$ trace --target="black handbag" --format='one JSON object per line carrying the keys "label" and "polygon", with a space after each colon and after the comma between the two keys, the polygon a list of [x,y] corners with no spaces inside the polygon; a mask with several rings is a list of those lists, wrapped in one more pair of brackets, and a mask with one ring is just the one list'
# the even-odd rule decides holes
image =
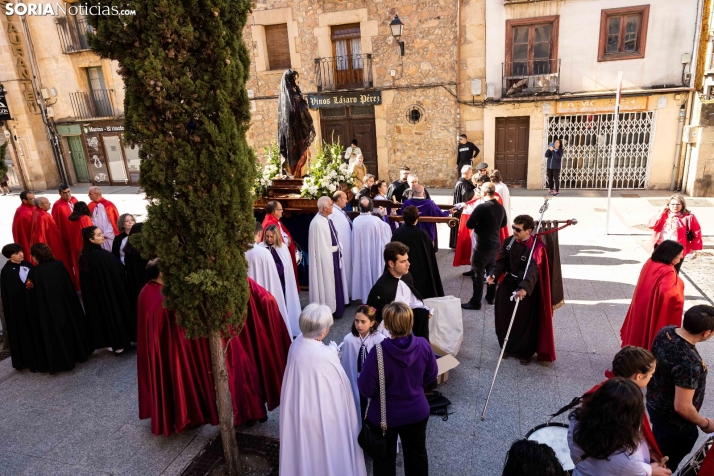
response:
{"label": "black handbag", "polygon": [[[688,226],[687,227],[686,234],[686,238],[688,242],[689,242],[693,241],[695,237],[694,232],[692,232],[689,226]],[[689,221],[688,219],[687,224],[689,225]]]}
{"label": "black handbag", "polygon": [[380,406],[380,425],[381,429],[373,429],[367,418],[367,414],[371,400],[369,398],[366,408],[361,430],[358,436],[358,442],[363,451],[370,456],[376,461],[381,461],[385,459],[388,453],[387,446],[387,442],[385,437],[387,428],[386,417],[386,398],[384,370],[383,354],[381,344],[376,344],[378,367],[379,384]]}

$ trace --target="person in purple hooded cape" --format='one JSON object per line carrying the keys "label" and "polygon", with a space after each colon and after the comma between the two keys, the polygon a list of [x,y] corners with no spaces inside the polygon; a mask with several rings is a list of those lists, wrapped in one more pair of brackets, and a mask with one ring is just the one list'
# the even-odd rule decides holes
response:
{"label": "person in purple hooded cape", "polygon": [[[447,217],[451,214],[452,210],[441,210],[433,200],[425,198],[425,190],[423,185],[419,184],[415,184],[413,190],[413,196],[404,202],[399,212],[400,216],[407,206],[414,206],[418,209],[420,217]],[[436,223],[424,223],[420,222],[416,225],[426,231],[433,244],[436,238]]]}

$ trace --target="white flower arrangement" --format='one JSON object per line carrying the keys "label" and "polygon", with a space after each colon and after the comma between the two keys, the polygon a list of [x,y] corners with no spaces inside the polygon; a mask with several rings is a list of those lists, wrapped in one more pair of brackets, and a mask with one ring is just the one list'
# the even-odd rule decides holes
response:
{"label": "white flower arrangement", "polygon": [[305,177],[301,189],[301,197],[316,199],[325,195],[330,196],[343,185],[349,188],[353,186],[355,178],[349,171],[348,166],[342,162],[342,158],[344,150],[340,144],[333,141],[331,144],[323,143],[322,148],[318,149],[317,156],[310,166],[309,175]]}
{"label": "white flower arrangement", "polygon": [[257,175],[253,189],[253,195],[257,198],[262,198],[266,196],[269,188],[272,184],[272,180],[277,176],[281,175],[281,159],[278,146],[272,142],[271,145],[264,148],[266,159],[266,165],[262,166],[257,160],[255,164]]}

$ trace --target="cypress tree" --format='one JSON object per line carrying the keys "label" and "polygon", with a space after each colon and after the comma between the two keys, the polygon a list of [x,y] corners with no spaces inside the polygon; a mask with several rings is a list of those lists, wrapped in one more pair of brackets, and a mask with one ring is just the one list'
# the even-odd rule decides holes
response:
{"label": "cypress tree", "polygon": [[127,144],[140,146],[141,169],[140,186],[144,189],[148,203],[148,217],[142,232],[144,250],[160,257],[167,307],[176,310],[178,321],[189,337],[207,336],[210,343],[222,439],[229,474],[238,474],[240,470],[222,338],[242,326],[249,297],[245,252],[252,242],[254,225],[252,189],[255,177],[255,157],[244,137],[250,121],[249,102],[245,85],[249,72],[249,54],[241,36],[252,4],[247,0],[89,0],[88,5],[136,10],[134,16],[89,15],[96,32],[90,45],[100,56],[118,61],[125,88],[125,140]]}

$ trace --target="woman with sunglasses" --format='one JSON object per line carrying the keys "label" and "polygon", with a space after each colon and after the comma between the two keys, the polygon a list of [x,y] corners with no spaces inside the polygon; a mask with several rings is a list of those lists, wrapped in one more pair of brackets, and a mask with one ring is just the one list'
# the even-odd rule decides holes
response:
{"label": "woman with sunglasses", "polygon": [[[675,194],[670,197],[667,206],[650,220],[649,228],[653,230],[653,235],[651,239],[650,246],[655,248],[668,239],[679,242],[684,247],[683,254],[684,258],[696,259],[696,251],[703,249],[701,226],[697,219],[687,208],[685,198],[680,194]],[[680,262],[674,266],[678,273],[682,263]]]}

